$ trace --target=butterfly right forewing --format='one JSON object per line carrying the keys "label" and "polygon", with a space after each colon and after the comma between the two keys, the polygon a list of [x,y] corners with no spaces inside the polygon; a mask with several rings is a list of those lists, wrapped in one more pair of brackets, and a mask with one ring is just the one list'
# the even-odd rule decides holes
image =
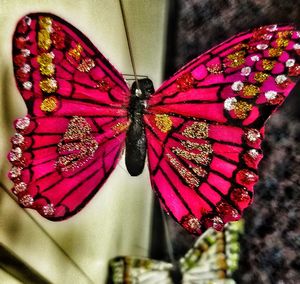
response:
{"label": "butterfly right forewing", "polygon": [[292,26],[267,26],[237,35],[200,56],[183,67],[160,87],[149,99],[147,111],[144,117],[148,147],[148,159],[152,186],[166,211],[187,230],[198,235],[209,226],[220,230],[226,222],[239,219],[244,209],[252,202],[254,186],[258,179],[258,164],[262,157],[261,144],[264,134],[264,125],[267,119],[281,104],[295,86],[300,74],[300,34],[296,27]]}

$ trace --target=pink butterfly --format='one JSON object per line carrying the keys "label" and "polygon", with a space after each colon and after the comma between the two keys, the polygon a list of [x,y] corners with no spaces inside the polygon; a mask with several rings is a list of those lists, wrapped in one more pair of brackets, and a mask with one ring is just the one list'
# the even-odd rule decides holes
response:
{"label": "pink butterfly", "polygon": [[7,157],[13,165],[8,175],[14,183],[13,190],[22,206],[36,210],[46,218],[54,221],[66,219],[81,210],[102,186],[116,166],[126,143],[126,163],[129,173],[136,176],[143,170],[145,158],[147,154],[152,186],[164,209],[190,233],[199,234],[210,226],[220,231],[226,222],[239,219],[244,209],[250,204],[253,197],[253,186],[258,181],[257,168],[262,156],[260,145],[264,134],[264,123],[270,115],[284,100],[294,87],[299,76],[300,34],[293,26],[266,26],[237,35],[193,60],[181,69],[155,92],[149,79],[140,80],[130,91],[122,76],[81,32],[60,18],[51,14],[37,13],[26,16],[19,21],[13,39],[13,51],[14,71],[18,87],[28,108],[28,115],[15,121],[16,134],[11,139],[13,147]]}

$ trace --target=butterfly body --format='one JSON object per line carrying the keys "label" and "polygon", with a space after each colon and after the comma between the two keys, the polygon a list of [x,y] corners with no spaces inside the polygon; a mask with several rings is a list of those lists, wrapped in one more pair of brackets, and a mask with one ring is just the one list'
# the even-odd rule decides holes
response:
{"label": "butterfly body", "polygon": [[144,168],[145,161],[146,157],[146,139],[143,118],[144,113],[146,105],[150,95],[154,93],[154,89],[152,81],[149,79],[138,80],[139,85],[139,89],[138,89],[135,81],[131,89],[131,96],[129,104],[129,108],[130,124],[126,134],[126,148],[125,161],[127,169],[131,176],[137,176],[141,174]]}

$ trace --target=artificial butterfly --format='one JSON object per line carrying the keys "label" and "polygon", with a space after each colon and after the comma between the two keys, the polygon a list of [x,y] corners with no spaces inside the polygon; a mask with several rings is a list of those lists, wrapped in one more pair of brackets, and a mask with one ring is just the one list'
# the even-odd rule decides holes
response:
{"label": "artificial butterfly", "polygon": [[220,231],[226,222],[239,219],[244,209],[250,204],[253,197],[253,186],[258,181],[257,168],[262,156],[260,145],[264,135],[264,123],[270,115],[284,100],[294,87],[300,74],[299,56],[300,52],[300,33],[293,25],[281,26],[274,25],[261,27],[235,36],[199,56],[181,69],[155,92],[149,79],[140,80],[130,91],[122,76],[81,32],[59,17],[46,13],[34,13],[26,16],[18,22],[13,38],[13,63],[17,84],[28,109],[28,115],[15,121],[16,134],[11,139],[13,147],[7,157],[13,165],[8,177],[14,182],[13,191],[22,206],[36,210],[46,218],[54,221],[66,219],[80,211],[102,186],[116,166],[126,143],[126,165],[131,175],[138,175],[143,169],[147,150],[148,162],[152,187],[166,212],[191,233],[199,234],[210,226]]}
{"label": "artificial butterfly", "polygon": [[231,222],[227,224],[222,232],[218,232],[211,228],[204,232],[198,239],[190,250],[179,260],[179,268],[182,279],[172,278],[172,272],[176,268],[170,263],[146,258],[127,256],[121,257],[117,257],[111,260],[109,264],[109,278],[108,283],[115,284],[127,283],[142,284],[151,284],[155,283],[168,284],[176,283],[189,284],[236,284],[235,280],[233,280],[232,275],[238,268],[240,249],[239,239],[243,231],[244,223],[242,219],[236,222]]}

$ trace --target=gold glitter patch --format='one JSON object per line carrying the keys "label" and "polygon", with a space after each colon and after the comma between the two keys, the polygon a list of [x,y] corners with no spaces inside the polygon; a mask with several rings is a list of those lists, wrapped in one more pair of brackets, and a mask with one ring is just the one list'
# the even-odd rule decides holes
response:
{"label": "gold glitter patch", "polygon": [[249,47],[249,45],[245,44],[238,44],[234,46],[233,49],[238,50],[244,49],[248,49]]}
{"label": "gold glitter patch", "polygon": [[38,44],[39,48],[43,49],[44,50],[48,50],[50,47],[52,42],[50,36],[49,32],[47,30],[43,29],[38,32]]}
{"label": "gold glitter patch", "polygon": [[287,38],[291,36],[292,36],[292,32],[290,31],[282,31],[278,32],[278,38]]}
{"label": "gold glitter patch", "polygon": [[165,133],[171,130],[173,124],[171,119],[170,118],[167,114],[156,114],[155,117],[155,121],[156,125],[160,131],[161,131]]}
{"label": "gold glitter patch", "polygon": [[40,109],[45,112],[52,112],[56,110],[58,106],[58,101],[55,96],[51,96],[49,97],[44,99],[40,106]]}
{"label": "gold glitter patch", "polygon": [[272,57],[277,57],[281,56],[281,55],[283,51],[282,49],[278,48],[270,48],[269,51],[269,56]]}
{"label": "gold glitter patch", "polygon": [[68,54],[76,60],[79,60],[81,56],[81,54],[83,50],[82,46],[79,44],[77,44],[75,48],[70,49],[68,52]]}
{"label": "gold glitter patch", "polygon": [[277,46],[280,47],[285,47],[289,44],[289,40],[284,38],[280,38],[276,39]]}
{"label": "gold glitter patch", "polygon": [[199,177],[203,177],[202,178],[206,177],[208,173],[207,172],[207,171],[200,166],[196,167],[192,167],[193,172]]}
{"label": "gold glitter patch", "polygon": [[85,58],[85,60],[84,58],[78,66],[77,69],[78,70],[81,72],[86,72],[86,73],[90,71],[91,69],[95,67],[95,63],[93,59],[89,58]]}
{"label": "gold glitter patch", "polygon": [[264,70],[272,70],[274,67],[275,63],[276,62],[271,60],[265,59],[263,59],[262,64]]}
{"label": "gold glitter patch", "polygon": [[232,62],[229,65],[229,67],[234,67],[232,68],[238,67],[243,64],[245,63],[245,59],[244,57],[246,53],[246,52],[242,50],[243,51],[238,51],[232,54],[230,54],[226,57]]}
{"label": "gold glitter patch", "polygon": [[197,164],[208,165],[210,162],[209,154],[212,152],[204,151],[199,151],[199,153],[192,152],[182,149],[178,147],[172,147],[172,152],[178,156],[187,160],[195,162]]}
{"label": "gold glitter patch", "polygon": [[99,88],[100,91],[105,92],[109,91],[111,88],[111,86],[108,80],[104,79],[102,79],[102,80],[98,82],[98,83],[95,87],[95,88]]}
{"label": "gold glitter patch", "polygon": [[195,122],[190,126],[186,127],[182,133],[185,136],[189,138],[195,138],[206,139],[208,136],[208,124],[204,122]]}
{"label": "gold glitter patch", "polygon": [[182,177],[191,188],[198,187],[200,183],[198,179],[188,170],[177,161],[177,159],[173,158],[170,154],[166,154],[167,157],[170,163],[175,169]]}
{"label": "gold glitter patch", "polygon": [[243,87],[242,92],[243,96],[248,97],[254,97],[260,92],[260,88],[252,84],[248,85],[247,85]]}
{"label": "gold glitter patch", "polygon": [[41,80],[39,85],[40,85],[41,90],[44,92],[48,93],[52,93],[56,91],[58,87],[57,86],[57,81],[55,79],[51,78],[46,78],[48,79]]}
{"label": "gold glitter patch", "polygon": [[90,160],[92,159],[95,153],[98,148],[98,143],[92,135],[92,130],[89,124],[86,119],[82,117],[74,116],[70,121],[68,125],[67,129],[62,139],[58,144],[58,152],[59,156],[56,165],[62,172],[67,172],[83,166]]}
{"label": "gold glitter patch", "polygon": [[120,123],[120,122],[118,123],[112,127],[112,130],[116,133],[114,134],[118,134],[128,129],[129,124],[128,122],[124,122]]}
{"label": "gold glitter patch", "polygon": [[51,28],[52,24],[52,19],[49,17],[40,17],[39,19],[39,23],[40,29],[47,29],[45,30],[49,29],[50,26]]}
{"label": "gold glitter patch", "polygon": [[55,72],[55,65],[51,63],[52,64],[45,65],[41,65],[40,67],[40,71],[42,75],[48,76],[52,76]]}
{"label": "gold glitter patch", "polygon": [[219,74],[223,73],[223,72],[222,68],[220,64],[212,64],[208,66],[206,67],[208,68],[206,68],[208,72],[210,72],[212,74]]}
{"label": "gold glitter patch", "polygon": [[46,65],[51,64],[53,59],[51,54],[49,53],[44,53],[42,54],[37,56],[37,62],[41,65]]}
{"label": "gold glitter patch", "polygon": [[235,104],[234,111],[235,114],[238,119],[243,119],[247,118],[249,111],[251,111],[252,107],[253,107],[252,104],[247,104],[249,103],[242,101],[240,101]]}
{"label": "gold glitter patch", "polygon": [[200,144],[198,143],[187,140],[188,141],[181,141],[181,144],[188,150],[195,150],[193,149],[199,150],[208,154],[209,154],[213,152],[211,144],[205,143]]}
{"label": "gold glitter patch", "polygon": [[262,72],[259,72],[255,73],[254,79],[258,82],[261,83],[263,83],[269,76],[270,75]]}
{"label": "gold glitter patch", "polygon": [[37,62],[38,62],[40,66],[39,70],[40,69],[41,74],[47,76],[51,76],[54,74],[55,70],[55,66],[52,62],[53,59],[51,54],[49,53],[43,53],[37,57]]}

